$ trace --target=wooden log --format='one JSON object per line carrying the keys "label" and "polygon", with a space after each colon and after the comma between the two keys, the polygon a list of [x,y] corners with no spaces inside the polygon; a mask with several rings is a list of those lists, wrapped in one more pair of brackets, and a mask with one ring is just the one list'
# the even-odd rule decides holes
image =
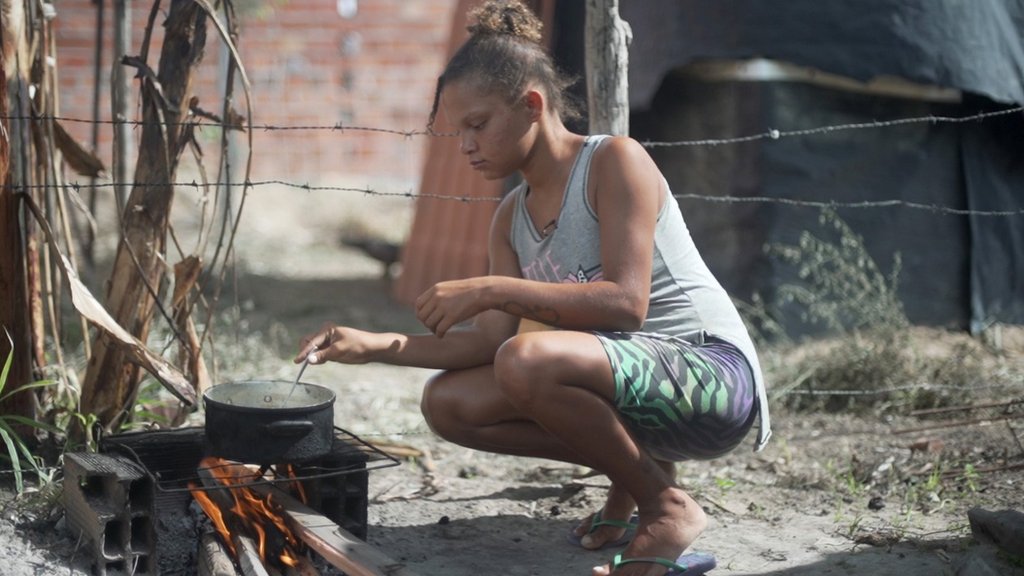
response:
{"label": "wooden log", "polygon": [[253,539],[240,533],[234,533],[232,538],[238,558],[239,566],[244,576],[269,576],[269,572],[264,566],[260,558],[257,546]]}
{"label": "wooden log", "polygon": [[330,520],[297,500],[285,492],[271,485],[259,485],[251,488],[262,495],[270,495],[275,503],[281,507],[291,529],[312,549],[322,556],[327,562],[351,576],[416,576],[416,574],[401,563],[390,558],[378,549],[359,539]]}
{"label": "wooden log", "polygon": [[213,503],[225,514],[232,509],[235,504],[235,499],[228,487],[217,480],[212,471],[208,468],[200,467],[197,470],[197,474],[205,490],[203,490]]}
{"label": "wooden log", "polygon": [[233,563],[228,553],[215,533],[209,532],[201,536],[198,558],[198,568],[199,576],[236,576],[236,571]]}

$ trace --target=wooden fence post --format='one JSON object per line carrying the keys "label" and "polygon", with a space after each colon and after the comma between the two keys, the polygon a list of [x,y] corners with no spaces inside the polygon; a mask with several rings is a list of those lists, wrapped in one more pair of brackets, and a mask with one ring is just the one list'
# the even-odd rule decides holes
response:
{"label": "wooden fence post", "polygon": [[628,63],[628,45],[633,37],[629,25],[618,17],[618,0],[587,0],[585,24],[585,61],[588,98],[589,132],[595,134],[629,135]]}

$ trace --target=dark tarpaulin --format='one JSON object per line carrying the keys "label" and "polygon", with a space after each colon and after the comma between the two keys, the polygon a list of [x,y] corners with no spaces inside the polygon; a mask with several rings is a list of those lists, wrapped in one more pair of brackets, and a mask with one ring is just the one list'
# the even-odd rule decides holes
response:
{"label": "dark tarpaulin", "polygon": [[[683,140],[747,135],[775,128],[783,130],[931,115],[964,116],[1024,103],[1024,0],[828,0],[651,0],[620,3],[620,14],[634,30],[629,73],[633,136],[643,140]],[[1014,113],[975,123],[921,125],[853,131],[721,147],[651,150],[677,193],[848,201],[896,199],[958,209],[1007,212],[1015,215],[959,216],[909,208],[845,209],[840,214],[864,240],[881,267],[887,269],[896,251],[904,258],[899,291],[912,322],[953,325],[978,331],[995,322],[1024,324],[1024,115]],[[770,290],[793,279],[758,250],[766,242],[791,242],[799,231],[819,229],[815,211],[774,204],[755,206],[682,200],[697,242],[724,285],[740,295]],[[962,90],[965,99],[959,104],[936,104],[879,96],[854,96],[835,89],[800,87],[800,83],[772,82],[752,90],[712,83],[683,79],[673,73],[699,60],[741,60],[753,58],[778,60],[864,81],[890,75],[926,85]]]}
{"label": "dark tarpaulin", "polygon": [[975,334],[994,322],[1024,323],[1024,116],[1017,116],[1008,120],[964,125],[962,129],[962,154],[969,209],[981,212],[1016,211],[1016,216],[972,215],[970,219],[971,239],[971,329]]}
{"label": "dark tarpaulin", "polygon": [[[796,245],[804,231],[835,245],[839,240],[833,231],[819,222],[820,208],[779,202],[712,202],[705,198],[724,196],[842,203],[889,200],[966,209],[957,125],[918,123],[882,130],[858,130],[735,145],[655,148],[650,151],[672,187],[696,243],[712,271],[735,298],[749,302],[755,293],[771,306],[785,311],[778,319],[792,336],[818,331],[799,318],[799,310],[784,304],[778,289],[789,284],[800,284],[795,267],[765,253],[765,246]],[[866,117],[920,116],[943,111],[931,103],[839,91],[803,83],[701,82],[679,76],[668,79],[647,112],[632,116],[633,135],[658,141],[675,138],[700,139],[723,133],[752,133],[757,126],[786,126],[792,129],[857,122]],[[838,209],[837,214],[863,241],[864,247],[884,276],[892,272],[897,253],[901,260],[897,291],[909,319],[916,324],[967,328],[969,320],[969,231],[967,217],[901,206]]]}
{"label": "dark tarpaulin", "polygon": [[1024,103],[1024,0],[647,0],[620,3],[620,14],[635,31],[630,51],[629,78],[631,108],[646,109],[667,72],[697,60],[765,58],[784,61],[864,81],[888,74],[923,84],[969,91],[1003,103]]}

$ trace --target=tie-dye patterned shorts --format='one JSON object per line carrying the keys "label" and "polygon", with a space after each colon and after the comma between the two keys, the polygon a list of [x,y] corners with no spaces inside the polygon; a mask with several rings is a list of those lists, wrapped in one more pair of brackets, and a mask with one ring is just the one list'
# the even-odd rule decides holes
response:
{"label": "tie-dye patterned shorts", "polygon": [[615,403],[624,421],[636,438],[655,458],[668,461],[712,458],[725,454],[737,446],[752,426],[756,416],[756,400],[753,375],[746,359],[737,347],[714,336],[706,335],[702,344],[695,344],[680,338],[641,333],[595,332],[609,357],[615,380]]}

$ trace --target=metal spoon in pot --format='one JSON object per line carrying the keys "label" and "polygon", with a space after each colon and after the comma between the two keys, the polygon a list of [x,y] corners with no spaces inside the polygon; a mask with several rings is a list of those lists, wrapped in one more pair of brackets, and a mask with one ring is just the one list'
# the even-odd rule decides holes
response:
{"label": "metal spoon in pot", "polygon": [[300,370],[285,400],[282,407],[286,407],[295,389],[299,383],[302,376],[311,359],[319,349],[315,347],[305,358],[300,368]]}

